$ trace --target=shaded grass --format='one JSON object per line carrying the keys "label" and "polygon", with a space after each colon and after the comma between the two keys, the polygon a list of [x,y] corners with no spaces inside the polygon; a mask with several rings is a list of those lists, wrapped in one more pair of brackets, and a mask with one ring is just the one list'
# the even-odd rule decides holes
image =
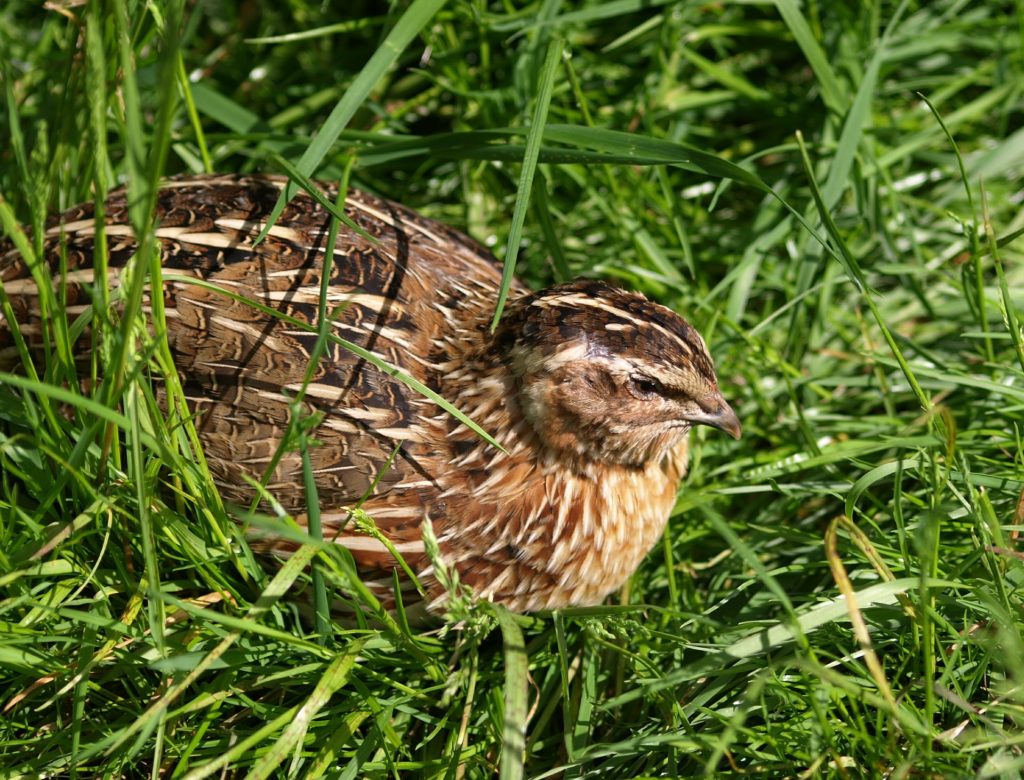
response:
{"label": "shaded grass", "polygon": [[[465,628],[430,636],[379,613],[366,591],[355,598],[379,623],[319,632],[301,614],[304,561],[315,555],[325,588],[354,587],[351,560],[307,537],[304,554],[277,572],[264,572],[214,492],[181,400],[165,415],[156,404],[150,376],[172,377],[167,351],[138,315],[143,282],[160,276],[150,240],[136,260],[119,320],[95,307],[91,394],[80,396],[69,344],[86,323],[63,320],[60,285],[52,298],[54,346],[33,373],[0,382],[0,764],[6,774],[209,775],[225,767],[259,776],[485,776],[493,772],[619,777],[747,774],[826,776],[1016,776],[1021,766],[1022,464],[1021,262],[1024,62],[1019,3],[697,5],[624,1],[578,5],[538,2],[514,11],[496,3],[355,4],[338,14],[307,4],[178,8],[173,4],[69,8],[66,16],[13,2],[0,11],[5,110],[0,176],[5,233],[30,226],[127,178],[140,195],[132,220],[143,238],[160,172],[273,169],[317,150],[319,178],[346,178],[463,228],[493,248],[509,247],[513,212],[524,217],[517,272],[534,286],[568,273],[607,276],[674,306],[704,332],[746,432],[739,444],[702,432],[667,535],[619,598],[620,605],[528,618],[506,627],[505,644],[524,631],[525,651],[506,651],[488,614],[464,606]],[[402,18],[420,30],[396,53],[381,44]],[[534,124],[543,77],[555,75],[543,136]],[[335,106],[345,106],[333,143],[312,144]],[[501,738],[525,727],[525,755],[500,755]],[[532,184],[518,163],[539,143]],[[360,82],[358,74],[374,57],[388,64]],[[557,71],[544,57],[565,41]],[[280,517],[251,519],[281,530]]]}

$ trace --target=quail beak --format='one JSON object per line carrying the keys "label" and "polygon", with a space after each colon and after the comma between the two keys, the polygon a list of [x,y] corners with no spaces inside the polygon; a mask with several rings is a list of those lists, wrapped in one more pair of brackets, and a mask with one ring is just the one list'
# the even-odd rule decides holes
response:
{"label": "quail beak", "polygon": [[736,414],[726,401],[718,394],[706,408],[711,410],[699,416],[691,417],[692,422],[717,428],[727,433],[735,439],[740,439],[742,432],[741,424]]}

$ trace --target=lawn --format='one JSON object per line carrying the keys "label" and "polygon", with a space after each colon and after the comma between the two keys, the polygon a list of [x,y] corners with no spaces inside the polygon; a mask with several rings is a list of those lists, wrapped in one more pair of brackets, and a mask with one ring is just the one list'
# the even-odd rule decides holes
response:
{"label": "lawn", "polygon": [[60,285],[52,299],[54,344],[28,368],[15,359],[0,378],[0,777],[612,777],[1019,777],[1024,769],[1024,341],[1024,2],[768,0],[749,2],[426,0],[388,2],[53,2],[10,0],[0,10],[0,227],[29,253],[44,219],[128,181],[139,196],[132,220],[145,233],[150,195],[163,174],[264,171],[351,182],[469,232],[535,288],[575,276],[600,277],[642,292],[684,314],[706,337],[726,395],[744,423],[740,442],[702,428],[665,538],[607,606],[522,617],[467,603],[442,628],[411,628],[398,619],[363,626],[309,619],[309,591],[350,586],[348,559],[312,543],[281,568],[250,551],[233,509],[218,499],[189,426],[171,425],[154,403],[153,378],[171,372],[166,353],[131,299],[115,307],[79,380],[69,354],[82,324],[63,316]]}

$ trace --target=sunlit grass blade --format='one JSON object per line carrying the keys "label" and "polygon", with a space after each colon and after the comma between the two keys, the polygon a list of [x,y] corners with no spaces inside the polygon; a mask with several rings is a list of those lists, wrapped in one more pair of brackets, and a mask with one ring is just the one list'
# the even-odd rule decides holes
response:
{"label": "sunlit grass blade", "polygon": [[504,702],[500,774],[501,780],[520,780],[524,775],[524,762],[525,736],[527,725],[527,686],[528,660],[523,634],[514,616],[498,604],[493,607],[503,636],[504,665],[505,669]]}
{"label": "sunlit grass blade", "polygon": [[559,65],[564,43],[559,37],[550,42],[540,73],[540,83],[532,116],[518,185],[516,203],[513,213],[503,265],[502,278],[491,326],[492,331],[497,327],[513,280],[519,248],[519,243],[533,185],[534,176],[554,85],[554,77]]}
{"label": "sunlit grass blade", "polygon": [[[444,4],[445,0],[413,0],[371,58],[362,69],[325,121],[314,139],[296,164],[297,169],[308,177],[313,174],[359,107],[363,104],[370,92],[403,53],[408,46]],[[280,215],[285,205],[297,191],[296,185],[290,185],[282,193],[276,205],[266,220],[266,225],[260,237],[264,237]]]}
{"label": "sunlit grass blade", "polygon": [[773,0],[776,7],[815,74],[822,98],[828,107],[835,113],[843,113],[846,107],[845,92],[832,67],[825,52],[823,51],[795,0]]}
{"label": "sunlit grass blade", "polygon": [[311,721],[324,706],[332,695],[345,684],[351,671],[355,665],[359,654],[367,640],[355,640],[350,643],[344,653],[338,655],[330,664],[303,706],[284,730],[272,748],[260,759],[247,776],[255,779],[268,777],[273,770],[286,760],[287,756],[303,738]]}

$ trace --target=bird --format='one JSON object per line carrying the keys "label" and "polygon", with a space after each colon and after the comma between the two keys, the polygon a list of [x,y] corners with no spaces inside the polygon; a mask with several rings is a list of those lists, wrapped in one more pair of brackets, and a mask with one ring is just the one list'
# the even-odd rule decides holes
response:
{"label": "bird", "polygon": [[[349,549],[365,581],[387,607],[413,591],[393,592],[396,553],[421,581],[428,612],[443,611],[449,594],[435,565],[455,574],[472,595],[522,613],[600,604],[632,575],[665,530],[687,468],[690,428],[705,424],[740,438],[741,423],[720,390],[713,361],[699,332],[668,307],[598,279],[580,279],[532,291],[513,278],[504,314],[491,329],[503,271],[493,255],[464,233],[368,192],[348,188],[330,264],[326,266],[332,215],[301,189],[268,228],[268,218],[289,182],[285,176],[255,175],[182,175],[162,181],[156,199],[154,228],[163,270],[167,339],[211,474],[224,501],[245,506],[254,499],[253,483],[270,471],[265,489],[300,524],[307,518],[301,454],[278,452],[296,395],[317,420],[309,450],[325,538]],[[94,204],[75,207],[49,224],[42,244],[53,275],[63,272],[69,318],[89,310],[97,229]],[[9,241],[0,245],[0,277],[24,338],[39,339],[38,294],[24,259]],[[115,288],[137,247],[126,188],[109,193],[103,208],[110,286]],[[325,268],[330,340],[311,369]],[[491,435],[498,448],[412,385],[418,382],[438,395]],[[10,324],[0,320],[0,350],[12,351]],[[271,539],[264,547],[286,555],[295,542]],[[355,508],[377,528],[375,533],[352,521]],[[323,198],[337,199],[337,185],[321,184]],[[378,360],[352,352],[341,341],[354,344]]]}

